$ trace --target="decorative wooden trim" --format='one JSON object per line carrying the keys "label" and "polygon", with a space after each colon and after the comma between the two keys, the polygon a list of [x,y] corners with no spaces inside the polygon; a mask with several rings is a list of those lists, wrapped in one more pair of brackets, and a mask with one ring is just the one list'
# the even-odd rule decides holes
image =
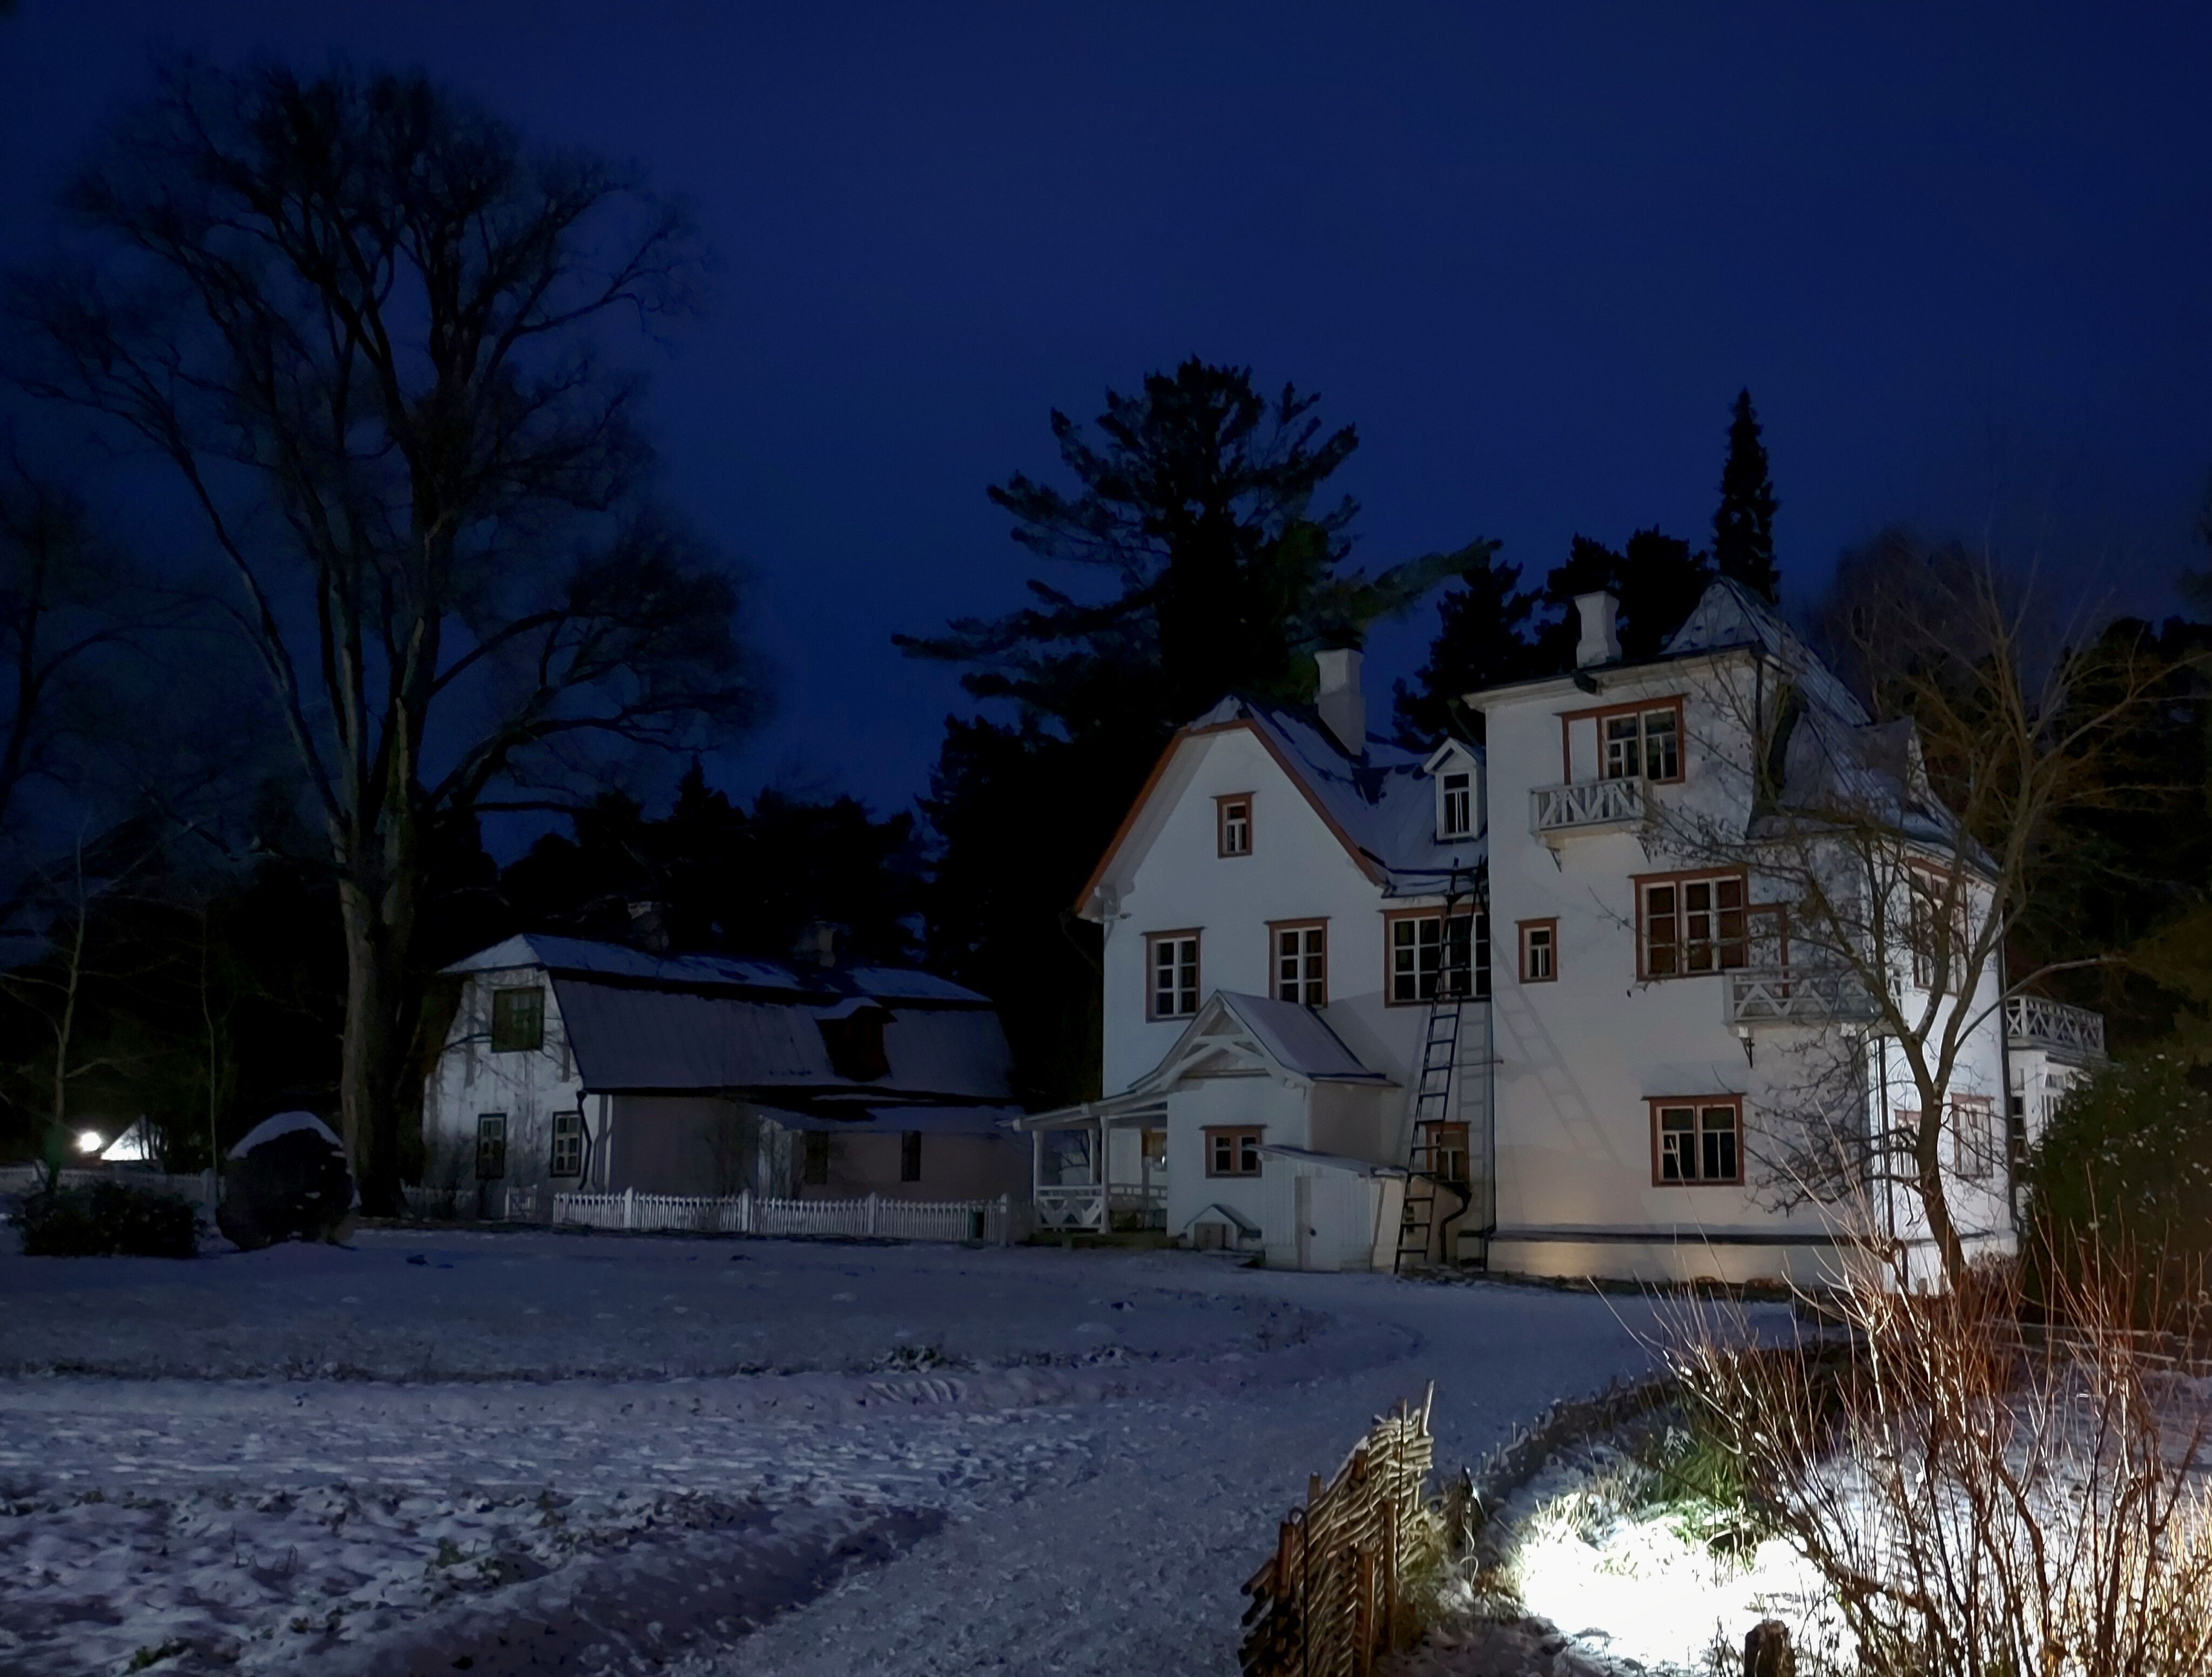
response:
{"label": "decorative wooden trim", "polygon": [[[1739,1094],[1714,1093],[1692,1096],[1680,1095],[1647,1097],[1652,1186],[1668,1188],[1740,1186],[1743,1185],[1746,1148],[1744,1131],[1744,1097]],[[1692,1130],[1692,1142],[1701,1154],[1703,1109],[1723,1105],[1733,1109],[1735,1134],[1735,1173],[1731,1178],[1700,1177],[1686,1181],[1665,1181],[1661,1170],[1660,1118],[1662,1108],[1692,1107],[1698,1128]]]}
{"label": "decorative wooden trim", "polygon": [[1243,1151],[1240,1144],[1243,1138],[1250,1137],[1255,1147],[1264,1140],[1265,1126],[1239,1125],[1203,1127],[1201,1132],[1205,1176],[1211,1179],[1254,1179],[1262,1173],[1259,1164],[1249,1171],[1238,1169],[1218,1171],[1214,1167],[1214,1141],[1217,1137],[1230,1139],[1232,1161]]}
{"label": "decorative wooden trim", "polygon": [[1155,948],[1159,942],[1169,939],[1189,939],[1198,945],[1197,963],[1200,975],[1199,988],[1202,993],[1204,962],[1201,927],[1148,932],[1145,933],[1145,963],[1144,974],[1146,1019],[1149,1022],[1164,1022],[1191,1018],[1203,1001],[1202,994],[1194,1001],[1192,1013],[1162,1014],[1154,1010],[1157,989],[1153,981],[1155,969]]}
{"label": "decorative wooden trim", "polygon": [[1271,737],[1246,717],[1228,722],[1182,729],[1170,740],[1075,900],[1073,908],[1081,916],[1176,753],[1188,740],[1238,729],[1254,734],[1361,872],[1372,883],[1379,886],[1387,883],[1383,869],[1361,850],[1285,757]]}
{"label": "decorative wooden trim", "polygon": [[[1543,917],[1517,921],[1518,980],[1524,984],[1557,981],[1560,965],[1557,917]],[[1540,977],[1532,975],[1529,969],[1529,933],[1540,929],[1548,932],[1549,936],[1550,972]]]}
{"label": "decorative wooden trim", "polygon": [[[1243,859],[1253,855],[1256,847],[1256,825],[1255,817],[1255,794],[1250,791],[1215,795],[1217,840],[1217,857],[1223,859]],[[1243,849],[1231,851],[1227,846],[1228,805],[1240,802],[1244,805],[1245,846]]]}
{"label": "decorative wooden trim", "polygon": [[1680,972],[1655,975],[1647,971],[1646,891],[1649,886],[1734,878],[1741,884],[1744,900],[1741,907],[1746,916],[1746,948],[1748,954],[1751,904],[1747,869],[1723,867],[1674,871],[1629,876],[1634,902],[1635,969],[1638,982],[1663,982],[1679,979],[1699,979],[1717,976],[1731,969],[1722,967],[1707,973]]}
{"label": "decorative wooden trim", "polygon": [[1279,933],[1288,931],[1319,930],[1322,933],[1322,998],[1318,1003],[1301,1002],[1300,1006],[1328,1006],[1330,994],[1330,951],[1328,934],[1329,921],[1327,916],[1267,921],[1268,995],[1279,1000],[1280,982]]}
{"label": "decorative wooden trim", "polygon": [[1602,779],[1603,755],[1602,720],[1613,716],[1670,708],[1675,713],[1677,740],[1677,775],[1653,784],[1680,784],[1686,776],[1688,755],[1684,696],[1679,694],[1558,713],[1561,726],[1562,763],[1562,784],[1572,783],[1571,731],[1573,722],[1589,720],[1596,729],[1597,759],[1595,765]]}

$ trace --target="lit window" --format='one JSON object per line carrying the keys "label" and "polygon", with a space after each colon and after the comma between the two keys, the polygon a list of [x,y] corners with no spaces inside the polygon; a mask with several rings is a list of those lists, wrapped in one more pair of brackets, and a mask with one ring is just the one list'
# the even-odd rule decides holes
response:
{"label": "lit window", "polygon": [[1523,982],[1548,982],[1557,977],[1556,952],[1557,920],[1548,919],[1520,923],[1521,976]]}
{"label": "lit window", "polygon": [[1199,935],[1194,932],[1152,934],[1148,939],[1148,1017],[1157,1020],[1194,1016],[1199,1006]]}
{"label": "lit window", "polygon": [[1491,995],[1488,916],[1482,911],[1455,913],[1447,924],[1442,909],[1396,914],[1389,917],[1389,964],[1387,1000],[1394,1006],[1433,1001],[1441,991],[1446,996],[1481,999]]}
{"label": "lit window", "polygon": [[1218,853],[1222,857],[1243,857],[1253,853],[1252,798],[1249,793],[1217,798]]}
{"label": "lit window", "polygon": [[1741,1181],[1741,1098],[1731,1097],[1652,1102],[1656,1177],[1661,1184],[1732,1183]]}
{"label": "lit window", "polygon": [[1443,839],[1469,838],[1474,835],[1474,799],[1471,774],[1457,771],[1442,776],[1439,837]]}
{"label": "lit window", "polygon": [[1277,999],[1311,1007],[1320,1007],[1328,1005],[1326,922],[1316,922],[1274,927],[1275,992]]}
{"label": "lit window", "polygon": [[550,1172],[555,1177],[574,1177],[581,1174],[583,1147],[583,1122],[580,1112],[565,1112],[553,1114]]}
{"label": "lit window", "polygon": [[1261,1171],[1260,1147],[1265,1131],[1259,1127],[1209,1127],[1205,1130],[1208,1176],[1217,1177],[1259,1176]]}
{"label": "lit window", "polygon": [[490,1047],[494,1052],[533,1051],[542,1048],[544,1038],[544,993],[541,987],[499,989],[493,993],[493,1012]]}
{"label": "lit window", "polygon": [[1695,975],[1743,968],[1747,964],[1744,879],[1733,874],[1701,878],[1680,877],[1638,881],[1641,975],[1650,979]]}
{"label": "lit window", "polygon": [[1680,778],[1680,713],[1675,706],[1670,705],[1629,714],[1608,715],[1603,719],[1603,776],[1608,779],[1638,778],[1669,782]]}
{"label": "lit window", "polygon": [[507,1134],[507,1121],[504,1114],[485,1114],[479,1116],[477,1141],[476,1175],[479,1181],[498,1180],[504,1176]]}

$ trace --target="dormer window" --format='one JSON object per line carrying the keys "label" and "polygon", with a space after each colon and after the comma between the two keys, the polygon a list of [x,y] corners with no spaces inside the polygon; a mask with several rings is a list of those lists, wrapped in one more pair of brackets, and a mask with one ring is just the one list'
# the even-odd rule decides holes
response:
{"label": "dormer window", "polygon": [[866,1006],[837,1018],[822,1018],[817,1023],[833,1070],[838,1077],[852,1082],[872,1082],[886,1077],[890,1071],[884,1038],[884,1027],[890,1015],[880,1006]]}
{"label": "dormer window", "polygon": [[1443,840],[1472,838],[1474,833],[1474,794],[1471,773],[1463,770],[1447,773],[1441,777],[1437,836]]}
{"label": "dormer window", "polygon": [[1217,822],[1218,854],[1224,858],[1249,856],[1253,850],[1253,797],[1248,793],[1217,797]]}

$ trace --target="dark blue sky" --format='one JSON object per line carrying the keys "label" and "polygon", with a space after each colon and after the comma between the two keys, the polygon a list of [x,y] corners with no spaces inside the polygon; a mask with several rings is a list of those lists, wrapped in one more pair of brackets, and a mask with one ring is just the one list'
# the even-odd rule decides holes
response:
{"label": "dark blue sky", "polygon": [[[1488,533],[1539,577],[1578,531],[1615,542],[1648,522],[1703,541],[1714,501],[1729,401],[1747,382],[1768,427],[1787,586],[1802,599],[1844,545],[1895,520],[2000,546],[2138,608],[2166,610],[2212,453],[2212,15],[2203,6],[1070,6],[605,4],[24,0],[0,31],[0,255],[27,250],[45,192],[102,115],[143,88],[156,49],[414,61],[472,89],[535,133],[647,161],[662,187],[693,195],[726,264],[714,313],[655,372],[670,490],[757,574],[757,634],[784,670],[781,715],[721,777],[850,788],[889,808],[921,789],[955,689],[951,673],[901,659],[888,636],[1015,603],[1028,566],[982,489],[1014,469],[1049,467],[1048,408],[1091,416],[1104,391],[1194,351],[1317,390],[1364,442],[1349,472],[1370,560],[1389,561]],[[1370,642],[1370,697],[1418,661],[1432,611]]]}

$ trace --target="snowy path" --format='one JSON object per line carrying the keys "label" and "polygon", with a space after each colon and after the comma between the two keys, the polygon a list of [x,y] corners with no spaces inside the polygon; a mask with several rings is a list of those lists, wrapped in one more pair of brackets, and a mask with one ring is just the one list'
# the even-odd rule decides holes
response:
{"label": "snowy path", "polygon": [[139,1650],[175,1649],[153,1669],[404,1673],[629,1669],[639,1658],[690,1673],[1233,1670],[1241,1583],[1309,1472],[1329,1470],[1372,1413],[1436,1377],[1439,1461],[1471,1459],[1550,1401],[1644,1366],[1634,1305],[1534,1290],[1266,1273],[1189,1255],[374,1232],[349,1251],[295,1249],[179,1265],[1,1259],[0,1674],[118,1672]]}

